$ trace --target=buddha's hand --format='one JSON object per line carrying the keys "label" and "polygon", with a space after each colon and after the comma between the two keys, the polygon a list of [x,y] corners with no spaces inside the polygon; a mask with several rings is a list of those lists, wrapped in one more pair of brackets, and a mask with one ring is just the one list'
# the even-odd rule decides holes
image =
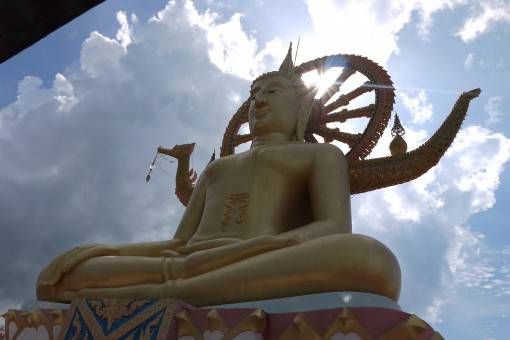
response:
{"label": "buddha's hand", "polygon": [[201,241],[190,244],[183,243],[183,244],[172,249],[161,252],[161,256],[169,257],[176,256],[187,255],[198,251],[226,246],[241,243],[242,240],[237,238],[218,238],[209,240]]}
{"label": "buddha's hand", "polygon": [[275,249],[282,248],[295,245],[301,243],[302,241],[299,236],[294,235],[290,236],[284,235],[262,235],[250,240],[259,246],[271,248]]}
{"label": "buddha's hand", "polygon": [[60,255],[51,262],[41,273],[38,280],[40,284],[50,284],[48,285],[56,284],[64,274],[68,273],[79,264],[88,259],[101,256],[106,256],[119,255],[119,248],[111,245],[105,245],[91,244],[89,245],[84,245],[76,247]]}
{"label": "buddha's hand", "polygon": [[160,256],[165,257],[172,257],[181,255],[176,249],[185,245],[186,243],[185,241],[175,238],[177,239],[171,239],[168,243],[166,249],[165,249],[160,252]]}
{"label": "buddha's hand", "polygon": [[62,266],[63,273],[68,273],[78,265],[88,259],[101,256],[110,256],[119,255],[119,247],[112,245],[90,244],[92,245],[85,245],[76,247],[65,254],[67,255]]}

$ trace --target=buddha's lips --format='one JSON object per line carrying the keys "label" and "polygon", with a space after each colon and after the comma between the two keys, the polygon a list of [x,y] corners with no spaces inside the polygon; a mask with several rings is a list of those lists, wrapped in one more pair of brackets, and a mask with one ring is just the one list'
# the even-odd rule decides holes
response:
{"label": "buddha's lips", "polygon": [[255,118],[260,118],[264,116],[269,113],[269,107],[267,106],[266,106],[259,108],[255,109],[255,110],[254,114]]}

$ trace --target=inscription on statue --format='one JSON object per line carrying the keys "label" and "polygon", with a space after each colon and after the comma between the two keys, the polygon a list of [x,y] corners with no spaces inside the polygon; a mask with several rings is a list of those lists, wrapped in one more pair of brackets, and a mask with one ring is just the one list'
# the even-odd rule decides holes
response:
{"label": "inscription on statue", "polygon": [[247,210],[249,203],[249,193],[239,193],[237,194],[229,194],[225,200],[225,202],[222,225],[225,226],[230,224],[233,222],[236,224],[240,224],[244,222],[246,215]]}

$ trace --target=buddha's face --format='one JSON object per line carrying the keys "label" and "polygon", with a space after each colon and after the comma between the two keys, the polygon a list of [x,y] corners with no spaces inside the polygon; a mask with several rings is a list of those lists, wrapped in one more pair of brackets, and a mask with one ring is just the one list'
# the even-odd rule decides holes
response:
{"label": "buddha's face", "polygon": [[290,139],[295,138],[296,128],[298,117],[298,101],[293,84],[289,79],[282,75],[275,75],[270,77],[259,79],[252,85],[251,96],[251,100],[249,110],[249,125],[252,136],[260,136],[272,133],[282,133]]}

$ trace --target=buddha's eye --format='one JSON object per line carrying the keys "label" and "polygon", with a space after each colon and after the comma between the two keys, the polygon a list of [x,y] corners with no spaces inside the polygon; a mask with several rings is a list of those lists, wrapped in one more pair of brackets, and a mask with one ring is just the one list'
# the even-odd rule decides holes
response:
{"label": "buddha's eye", "polygon": [[278,93],[277,92],[277,90],[275,89],[269,89],[267,92],[267,93],[272,94]]}
{"label": "buddha's eye", "polygon": [[257,93],[260,89],[259,87],[257,87],[253,88],[250,92],[250,97],[253,98],[254,98]]}

